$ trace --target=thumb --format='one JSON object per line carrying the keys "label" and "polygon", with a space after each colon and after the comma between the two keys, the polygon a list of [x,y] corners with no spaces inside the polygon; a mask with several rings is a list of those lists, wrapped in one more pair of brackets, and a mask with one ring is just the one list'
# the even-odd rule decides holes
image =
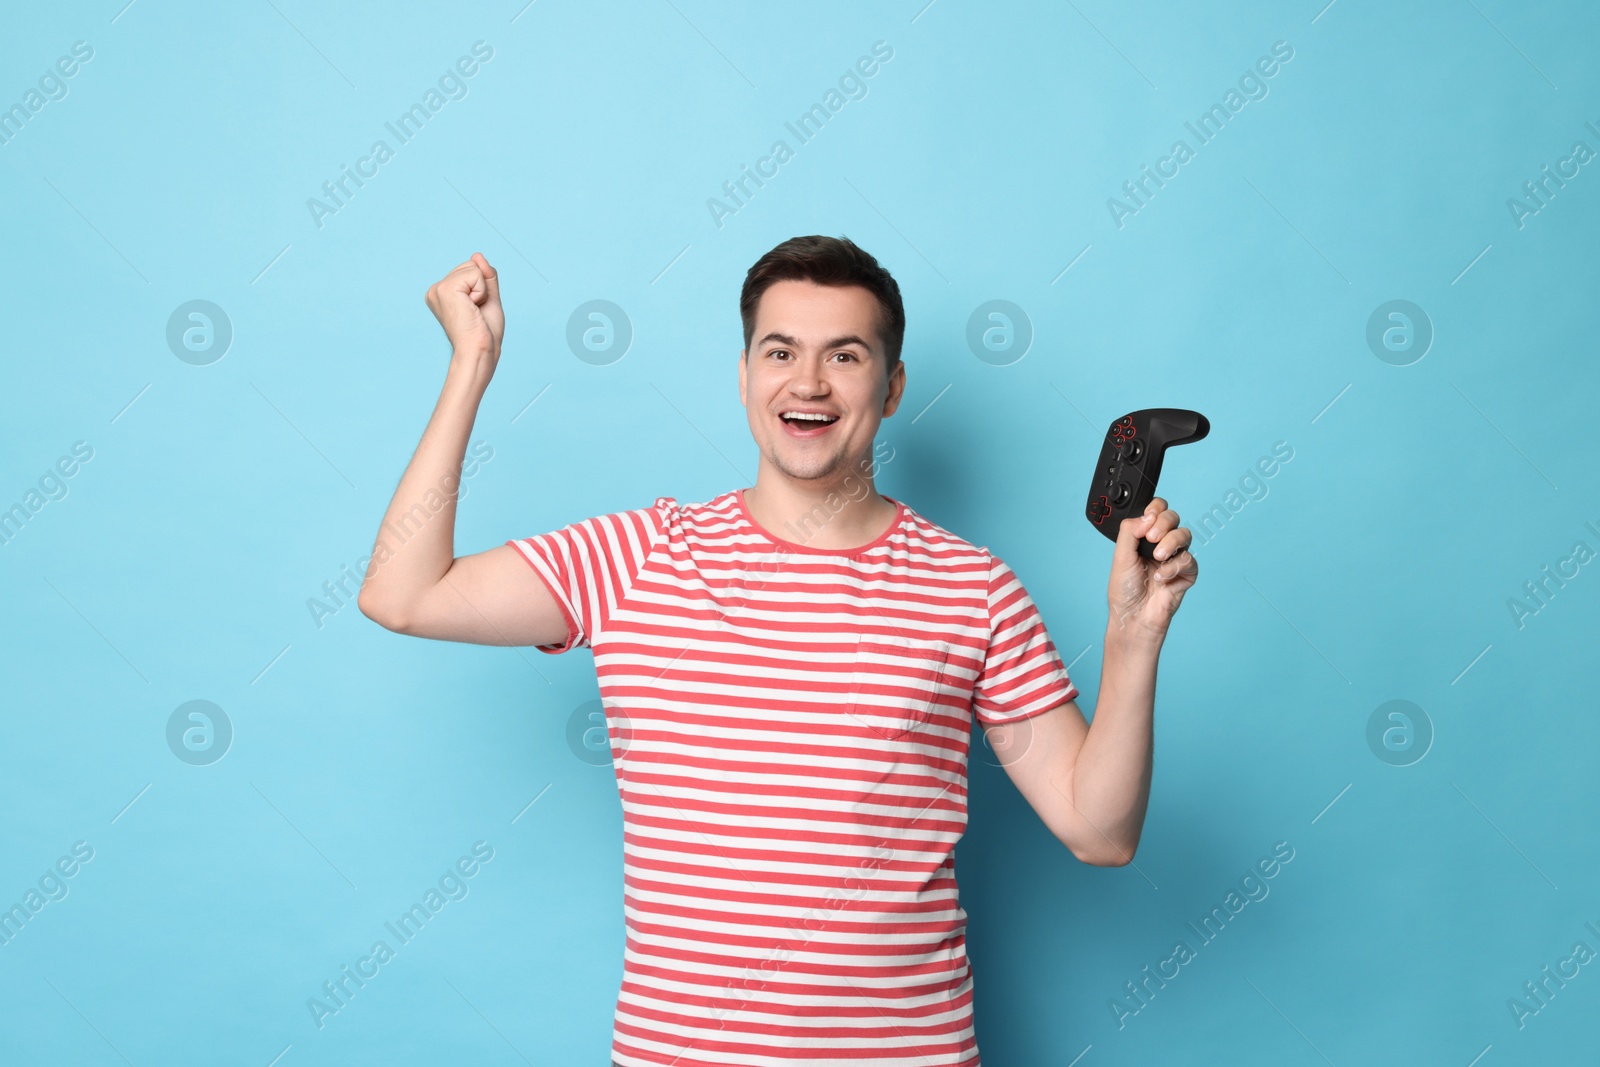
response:
{"label": "thumb", "polygon": [[489,299],[493,302],[498,303],[500,299],[500,295],[497,271],[492,267],[481,253],[475,253],[474,257],[477,262],[483,276]]}
{"label": "thumb", "polygon": [[1113,563],[1115,567],[1137,566],[1139,557],[1137,551],[1138,543],[1148,531],[1157,513],[1153,501],[1141,515],[1126,518],[1121,521],[1115,546]]}

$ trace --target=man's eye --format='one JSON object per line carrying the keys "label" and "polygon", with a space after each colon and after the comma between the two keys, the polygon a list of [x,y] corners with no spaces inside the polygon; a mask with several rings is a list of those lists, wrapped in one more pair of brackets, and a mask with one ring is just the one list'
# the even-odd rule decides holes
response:
{"label": "man's eye", "polygon": [[854,353],[846,351],[842,351],[835,354],[837,355],[841,355],[853,360],[857,357],[855,357]]}

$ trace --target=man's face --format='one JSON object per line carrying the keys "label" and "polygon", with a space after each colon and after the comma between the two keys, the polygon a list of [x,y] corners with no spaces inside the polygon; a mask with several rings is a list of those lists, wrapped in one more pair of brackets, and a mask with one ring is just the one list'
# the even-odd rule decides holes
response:
{"label": "man's face", "polygon": [[[879,422],[896,410],[906,380],[902,363],[885,380],[886,355],[877,329],[881,307],[869,290],[859,286],[823,286],[808,280],[782,280],[768,287],[758,303],[750,349],[741,352],[739,387],[753,437],[766,461],[787,478],[799,481],[832,480],[861,474],[868,461]],[[782,417],[790,412],[820,412],[836,417],[831,423]]]}

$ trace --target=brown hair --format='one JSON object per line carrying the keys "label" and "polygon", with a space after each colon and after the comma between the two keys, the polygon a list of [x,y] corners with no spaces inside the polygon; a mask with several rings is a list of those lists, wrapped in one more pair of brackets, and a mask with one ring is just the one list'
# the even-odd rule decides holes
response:
{"label": "brown hair", "polygon": [[876,259],[846,238],[812,235],[791,237],[767,252],[748,271],[739,297],[745,349],[749,350],[753,336],[758,302],[765,290],[777,281],[806,279],[820,285],[864,287],[874,295],[881,307],[878,329],[886,357],[887,372],[891,375],[900,362],[905,326],[905,314],[898,284]]}

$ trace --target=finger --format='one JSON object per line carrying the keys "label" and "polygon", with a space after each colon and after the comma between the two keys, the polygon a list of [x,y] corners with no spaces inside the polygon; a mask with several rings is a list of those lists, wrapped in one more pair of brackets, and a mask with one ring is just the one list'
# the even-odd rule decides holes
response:
{"label": "finger", "polygon": [[481,253],[474,253],[475,258],[484,277],[490,299],[497,303],[500,301],[500,294],[497,271],[492,267]]}
{"label": "finger", "polygon": [[1124,567],[1133,565],[1137,557],[1137,543],[1145,533],[1151,520],[1156,514],[1154,500],[1143,514],[1123,519],[1119,524],[1117,541],[1114,550],[1114,567]]}
{"label": "finger", "polygon": [[470,258],[451,270],[447,275],[434,285],[429,287],[425,294],[425,302],[431,308],[435,308],[441,294],[446,290],[470,292],[471,287],[462,276],[464,271],[478,271],[476,263]]}
{"label": "finger", "polygon": [[456,287],[462,286],[465,280],[474,276],[481,276],[481,272],[476,263],[469,259],[455,267],[441,280],[441,284],[446,284]]}
{"label": "finger", "polygon": [[[1171,510],[1161,510],[1145,535],[1147,539],[1158,543],[1171,530],[1177,526],[1178,520],[1177,513]],[[1152,506],[1156,506],[1159,501],[1152,501]]]}
{"label": "finger", "polygon": [[1165,533],[1152,551],[1154,558],[1158,561],[1163,561],[1174,557],[1187,548],[1192,542],[1192,531],[1184,527],[1178,527]]}
{"label": "finger", "polygon": [[1186,547],[1163,562],[1157,569],[1155,573],[1156,580],[1160,582],[1172,581],[1182,575],[1191,576],[1197,575],[1198,569],[1197,562],[1189,552]]}
{"label": "finger", "polygon": [[487,296],[487,289],[483,273],[475,262],[469,261],[453,272],[454,284],[458,291],[464,292],[475,304],[481,304]]}
{"label": "finger", "polygon": [[477,270],[477,265],[470,259],[459,264],[448,272],[442,281],[454,284],[465,272]]}

